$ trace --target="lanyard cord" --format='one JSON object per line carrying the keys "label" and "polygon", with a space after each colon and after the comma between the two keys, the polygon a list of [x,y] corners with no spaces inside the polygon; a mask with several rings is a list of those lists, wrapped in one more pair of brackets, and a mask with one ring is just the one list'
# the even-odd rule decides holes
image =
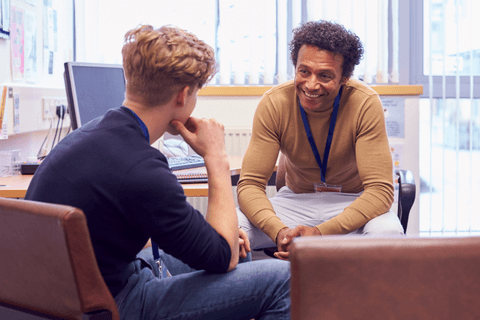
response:
{"label": "lanyard cord", "polygon": [[127,108],[135,117],[140,126],[143,133],[148,142],[150,143],[150,141],[148,129],[144,123],[136,113],[132,110],[128,108]]}
{"label": "lanyard cord", "polygon": [[[135,117],[141,128],[144,135],[148,142],[150,141],[148,129],[144,123],[133,110],[127,108]],[[159,258],[159,248],[157,244],[152,240],[151,242],[152,246],[152,252],[155,260],[158,260]]]}
{"label": "lanyard cord", "polygon": [[307,137],[311,147],[312,151],[319,166],[321,171],[321,179],[324,184],[327,166],[328,159],[330,150],[338,112],[340,99],[341,97],[343,86],[342,86],[339,91],[334,101],[334,105],[333,110],[331,117],[330,123],[325,149],[323,160],[323,164],[322,162],[311,131],[308,121],[306,113],[299,100],[300,111],[307,136]]}

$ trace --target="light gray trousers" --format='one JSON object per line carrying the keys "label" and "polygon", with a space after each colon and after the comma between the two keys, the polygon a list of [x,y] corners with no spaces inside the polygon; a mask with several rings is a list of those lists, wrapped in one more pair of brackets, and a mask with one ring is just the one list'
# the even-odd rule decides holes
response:
{"label": "light gray trousers", "polygon": [[[357,198],[362,194],[335,193],[308,193],[296,194],[289,188],[285,186],[279,190],[275,196],[269,199],[277,215],[289,228],[293,228],[299,225],[312,226],[318,225],[338,215]],[[396,214],[391,209],[385,213],[369,221],[362,227],[350,234],[379,235],[400,235],[404,234],[401,224]],[[257,249],[276,246],[272,240],[264,233],[252,224],[238,207],[237,212],[240,227],[247,233],[250,240],[252,249]]]}

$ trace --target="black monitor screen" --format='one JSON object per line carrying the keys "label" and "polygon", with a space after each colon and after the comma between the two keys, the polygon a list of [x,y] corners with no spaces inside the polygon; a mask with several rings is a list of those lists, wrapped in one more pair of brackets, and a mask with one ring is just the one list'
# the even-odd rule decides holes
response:
{"label": "black monitor screen", "polygon": [[101,64],[72,62],[65,62],[65,79],[66,91],[71,117],[71,124],[73,130],[94,119],[105,114],[110,109],[121,107],[125,97],[125,80],[122,65]]}

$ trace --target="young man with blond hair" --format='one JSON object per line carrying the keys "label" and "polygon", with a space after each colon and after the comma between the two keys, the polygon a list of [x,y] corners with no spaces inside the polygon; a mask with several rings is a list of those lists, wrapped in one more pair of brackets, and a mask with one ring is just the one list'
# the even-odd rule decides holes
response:
{"label": "young man with blond hair", "polygon": [[[212,48],[186,31],[168,25],[158,29],[145,25],[127,32],[122,52],[126,81],[126,97],[123,105],[88,123],[65,137],[46,158],[36,173],[26,195],[27,199],[70,205],[82,209],[86,215],[93,245],[100,270],[117,304],[122,319],[289,319],[289,264],[281,261],[259,261],[237,264],[240,256],[245,257],[250,248],[245,233],[240,234],[231,187],[229,165],[224,144],[224,127],[214,120],[200,119],[190,116],[195,107],[198,90],[208,82],[217,70]],[[208,209],[205,218],[187,202],[182,187],[169,168],[165,156],[150,145],[165,133],[178,134],[204,159],[209,179]],[[165,265],[172,276],[167,278],[157,265],[150,248],[142,249],[150,238],[161,248],[159,261]]]}

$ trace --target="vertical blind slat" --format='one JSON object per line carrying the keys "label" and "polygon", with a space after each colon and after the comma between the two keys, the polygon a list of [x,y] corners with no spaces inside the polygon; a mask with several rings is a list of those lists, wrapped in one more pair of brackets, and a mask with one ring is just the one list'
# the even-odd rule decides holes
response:
{"label": "vertical blind slat", "polygon": [[278,24],[277,28],[278,32],[277,38],[278,40],[278,49],[277,53],[278,61],[277,67],[278,73],[278,82],[282,83],[288,80],[287,73],[287,54],[288,50],[287,35],[287,18],[286,20],[288,10],[287,9],[287,0],[278,0],[277,4],[278,16]]}
{"label": "vertical blind slat", "polygon": [[[433,41],[431,35],[428,42],[429,46],[429,54],[430,56],[428,60],[429,66],[429,94],[430,108],[429,121],[430,125],[429,148],[430,152],[429,153],[429,174],[428,178],[429,184],[429,194],[428,198],[429,202],[429,225],[428,229],[430,235],[433,230],[433,196],[432,192],[433,180],[433,167],[434,169],[433,160],[433,119],[434,111],[433,86],[433,67],[432,62],[433,60],[431,56],[433,51]],[[432,24],[432,11],[428,9],[431,7],[431,0],[428,3],[429,7],[427,8],[428,12],[428,25],[431,26]]]}
{"label": "vertical blind slat", "polygon": [[[446,110],[447,106],[446,95],[446,42],[447,44],[446,27],[443,30],[443,58],[442,81],[442,104],[443,108],[442,113],[443,135],[442,161],[442,192],[441,221],[441,233],[443,234],[445,230],[444,228],[445,224],[445,172],[446,172],[445,167],[446,135]],[[446,1],[444,0],[443,3],[443,17],[447,16],[446,15]]]}
{"label": "vertical blind slat", "polygon": [[459,186],[460,176],[459,164],[460,146],[460,114],[461,110],[460,103],[460,73],[459,75],[460,64],[459,45],[460,27],[459,10],[457,6],[455,8],[456,42],[456,74],[455,78],[456,82],[456,124],[455,123],[456,131],[456,152],[455,156],[456,162],[456,177],[455,182],[456,186],[455,191],[456,204],[455,209],[455,234],[459,233],[458,232],[459,220],[459,205],[461,200],[459,198],[459,192],[460,184]]}
{"label": "vertical blind slat", "polygon": [[[473,97],[474,89],[474,65],[473,44],[474,43],[470,42],[470,64],[471,62],[470,71],[470,104],[469,139],[469,172],[473,173],[473,134],[474,128],[473,124],[474,114],[474,101]],[[472,225],[473,221],[472,217],[473,205],[473,179],[474,175],[472,173],[470,176],[468,189],[469,189],[470,206],[468,212],[468,217],[469,225],[468,230],[470,235],[472,232]],[[474,0],[469,0],[468,3],[468,25],[469,39],[473,39],[473,30],[474,26],[473,21],[473,10],[472,1]]]}

